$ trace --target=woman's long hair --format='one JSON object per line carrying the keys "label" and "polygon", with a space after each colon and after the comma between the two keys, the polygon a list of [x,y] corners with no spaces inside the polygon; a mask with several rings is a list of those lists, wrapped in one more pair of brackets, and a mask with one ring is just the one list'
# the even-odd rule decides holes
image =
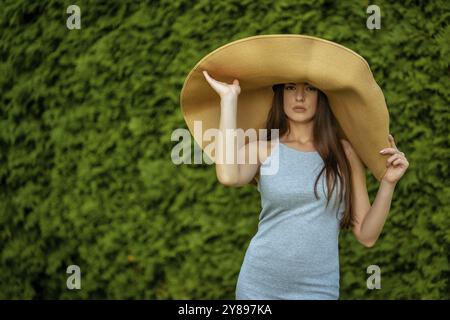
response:
{"label": "woman's long hair", "polygon": [[[345,212],[340,224],[340,228],[350,228],[354,222],[354,217],[352,205],[352,189],[350,165],[348,161],[343,147],[338,136],[339,130],[338,123],[332,112],[326,95],[318,89],[318,95],[317,106],[314,118],[313,136],[315,148],[322,158],[324,162],[324,166],[318,175],[314,187],[314,192],[317,199],[318,197],[316,189],[320,177],[325,171],[328,190],[327,199],[327,207],[336,185],[336,177],[338,177],[340,185],[344,187],[339,189],[339,204],[344,198],[345,204]],[[273,85],[274,95],[271,108],[269,112],[266,125],[267,133],[267,139],[271,141],[271,129],[279,129],[279,138],[289,131],[289,126],[288,119],[284,111],[283,103],[284,84]],[[259,173],[252,182],[255,184],[259,178]]]}

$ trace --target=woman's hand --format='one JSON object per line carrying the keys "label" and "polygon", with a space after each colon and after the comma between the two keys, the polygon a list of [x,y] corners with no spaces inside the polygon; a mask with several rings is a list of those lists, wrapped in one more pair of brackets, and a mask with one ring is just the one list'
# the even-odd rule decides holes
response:
{"label": "woman's hand", "polygon": [[214,79],[209,75],[207,71],[203,71],[203,73],[206,79],[212,88],[218,93],[221,98],[221,99],[228,98],[237,98],[237,97],[240,93],[241,89],[239,85],[239,80],[235,79],[232,84],[229,84],[218,81]]}
{"label": "woman's hand", "polygon": [[388,169],[382,179],[383,180],[392,184],[396,184],[399,180],[404,174],[409,165],[409,163],[406,158],[404,153],[397,149],[393,136],[389,134],[389,141],[391,145],[391,148],[381,149],[380,153],[384,155],[391,154],[393,155],[387,159],[387,165]]}

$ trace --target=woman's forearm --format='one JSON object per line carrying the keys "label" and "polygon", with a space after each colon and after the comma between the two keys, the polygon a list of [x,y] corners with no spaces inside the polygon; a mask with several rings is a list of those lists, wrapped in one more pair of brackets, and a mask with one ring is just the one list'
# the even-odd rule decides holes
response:
{"label": "woman's forearm", "polygon": [[361,238],[367,243],[371,245],[375,244],[382,230],[390,210],[391,203],[396,183],[391,183],[384,180],[381,180],[378,192],[374,201],[371,207],[365,217],[362,223],[360,233]]}
{"label": "woman's forearm", "polygon": [[236,148],[234,140],[237,122],[236,118],[237,116],[237,96],[231,96],[229,97],[225,97],[221,99],[221,105],[219,134],[216,143],[216,171],[218,179],[223,183],[229,183],[231,184],[237,181],[239,176],[239,170],[237,161]]}

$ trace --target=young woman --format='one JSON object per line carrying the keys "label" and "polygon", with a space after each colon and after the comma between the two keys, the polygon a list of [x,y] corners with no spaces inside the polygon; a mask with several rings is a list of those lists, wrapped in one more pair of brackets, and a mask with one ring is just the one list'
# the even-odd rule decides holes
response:
{"label": "young woman", "polygon": [[[339,267],[338,236],[341,228],[350,228],[358,241],[366,247],[372,247],[378,239],[388,214],[395,185],[404,174],[409,164],[404,154],[396,147],[393,137],[388,136],[392,146],[379,152],[391,155],[387,160],[387,170],[381,181],[377,196],[371,206],[366,186],[364,165],[348,141],[337,138],[336,120],[332,113],[325,94],[308,83],[288,83],[273,85],[274,97],[267,121],[268,140],[271,140],[270,129],[279,129],[279,136],[275,144],[268,143],[265,151],[258,140],[240,147],[241,155],[255,156],[257,163],[216,163],[217,177],[222,184],[235,187],[248,184],[259,174],[258,189],[261,195],[262,210],[259,219],[258,231],[249,244],[239,275],[236,288],[236,299],[339,299]],[[220,158],[231,152],[234,145],[225,141],[225,129],[236,129],[237,102],[240,91],[239,80],[234,80],[232,84],[223,83],[212,78],[207,71],[203,71],[204,77],[221,98],[220,130],[224,134],[219,136],[216,146],[216,157]],[[270,164],[276,155],[280,167],[275,175],[259,175],[261,168]]]}

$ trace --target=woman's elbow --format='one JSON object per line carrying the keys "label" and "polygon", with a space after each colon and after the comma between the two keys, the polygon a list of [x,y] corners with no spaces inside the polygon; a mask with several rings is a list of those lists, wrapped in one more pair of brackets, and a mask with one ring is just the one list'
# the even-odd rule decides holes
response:
{"label": "woman's elbow", "polygon": [[218,175],[217,177],[219,182],[223,185],[226,186],[230,187],[234,187],[238,185],[238,183],[237,179],[234,178],[229,176],[220,176]]}
{"label": "woman's elbow", "polygon": [[359,241],[363,246],[367,248],[371,248],[375,245],[376,241],[377,240],[359,240]]}

